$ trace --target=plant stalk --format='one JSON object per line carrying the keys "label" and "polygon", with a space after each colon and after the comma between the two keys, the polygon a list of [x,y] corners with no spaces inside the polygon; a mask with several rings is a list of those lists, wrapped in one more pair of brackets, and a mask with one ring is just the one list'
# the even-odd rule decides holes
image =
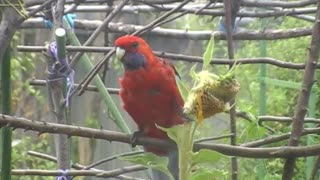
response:
{"label": "plant stalk", "polygon": [[[1,91],[2,95],[1,94],[2,99],[1,104],[2,102],[2,113],[8,115],[12,114],[11,113],[11,83],[10,79],[11,75],[10,57],[11,59],[10,52],[10,48],[9,46],[6,50],[2,60],[1,69],[1,87],[2,87]],[[11,153],[12,149],[11,145],[12,141],[12,128],[8,127],[3,127],[1,132],[2,136],[2,140],[1,144],[2,148],[2,154],[1,177],[2,180],[11,180]]]}

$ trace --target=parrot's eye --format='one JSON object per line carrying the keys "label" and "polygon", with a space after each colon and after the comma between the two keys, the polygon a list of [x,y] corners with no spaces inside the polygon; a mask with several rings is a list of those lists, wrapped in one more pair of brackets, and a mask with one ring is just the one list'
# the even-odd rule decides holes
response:
{"label": "parrot's eye", "polygon": [[139,44],[137,43],[139,42],[133,42],[131,46],[133,47],[131,48],[137,48]]}

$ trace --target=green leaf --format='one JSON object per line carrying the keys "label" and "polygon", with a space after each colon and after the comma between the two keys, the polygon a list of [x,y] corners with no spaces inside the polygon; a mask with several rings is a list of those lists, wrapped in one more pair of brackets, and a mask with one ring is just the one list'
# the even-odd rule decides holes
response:
{"label": "green leaf", "polygon": [[201,167],[192,172],[191,176],[191,180],[198,180],[215,179],[225,179],[227,173],[224,171],[215,169],[211,169],[203,167]]}
{"label": "green leaf", "polygon": [[186,122],[186,123],[179,125],[174,126],[170,128],[165,128],[157,126],[161,130],[165,131],[170,138],[175,141],[178,147],[179,159],[179,168],[180,170],[179,175],[181,179],[189,179],[189,178],[191,171],[191,158],[190,154],[192,153],[193,143],[193,133],[195,129],[196,123],[192,122]]}
{"label": "green leaf", "polygon": [[189,94],[189,91],[185,85],[181,80],[177,78],[177,80],[176,80],[178,88],[182,97],[184,101],[186,101]]}
{"label": "green leaf", "polygon": [[167,168],[168,160],[166,157],[161,157],[151,153],[145,153],[143,154],[139,154],[135,155],[118,157],[119,159],[127,161],[135,164],[139,164],[145,166],[145,167],[155,169],[160,171],[164,173],[170,177],[170,179],[174,179],[173,178],[171,174]]}
{"label": "green leaf", "polygon": [[197,79],[197,74],[195,70],[197,65],[198,64],[194,64],[190,69],[189,74],[192,78],[193,80]]}
{"label": "green leaf", "polygon": [[170,138],[175,141],[180,148],[190,148],[190,145],[192,145],[192,126],[193,123],[184,123],[186,124],[177,125],[169,128],[165,128],[158,126],[157,127],[162,130],[165,131]]}
{"label": "green leaf", "polygon": [[205,149],[201,149],[201,150],[195,153],[192,153],[192,162],[193,164],[206,163],[215,163],[221,159],[221,157],[225,157],[225,156],[215,151]]}
{"label": "green leaf", "polygon": [[205,69],[210,63],[213,57],[214,49],[214,36],[211,36],[211,37],[210,41],[209,41],[203,56],[203,69]]}

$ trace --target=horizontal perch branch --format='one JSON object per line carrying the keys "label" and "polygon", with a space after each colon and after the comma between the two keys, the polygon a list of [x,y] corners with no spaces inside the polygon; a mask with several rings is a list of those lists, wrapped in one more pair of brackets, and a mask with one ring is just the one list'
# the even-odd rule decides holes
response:
{"label": "horizontal perch branch", "polygon": [[[0,124],[5,124],[6,126],[23,129],[29,130],[36,131],[40,133],[44,133],[65,134],[71,136],[76,136],[89,138],[102,139],[109,141],[113,141],[125,143],[131,143],[131,136],[127,134],[107,130],[65,125],[44,122],[42,121],[34,121],[23,118],[8,116],[0,114]],[[300,147],[283,147],[261,148],[252,148],[236,146],[232,146],[223,144],[203,143],[195,143],[194,148],[197,151],[201,149],[211,149],[226,155],[233,156],[245,157],[250,158],[274,158],[297,157],[304,157],[311,156],[320,155],[320,145],[315,145]],[[173,142],[152,138],[145,137],[141,137],[137,139],[137,145],[148,145],[155,146],[161,148],[175,148],[175,144]]]}
{"label": "horizontal perch branch", "polygon": [[[235,59],[236,64],[267,64],[274,65],[278,67],[286,68],[291,69],[304,69],[305,65],[304,63],[297,63],[287,62],[267,57],[260,57],[256,58],[249,58]],[[198,56],[193,56],[180,54],[168,53],[164,52],[154,51],[155,54],[160,57],[175,60],[183,61],[193,63],[202,63],[203,61],[202,57]],[[70,52],[80,51],[85,52],[96,52],[103,53],[111,51],[114,47],[99,47],[89,46],[91,47],[83,46],[67,46],[67,50]],[[46,48],[45,46],[17,46],[18,51],[25,52],[41,52],[47,49]],[[224,65],[229,65],[234,63],[234,61],[229,61],[231,60],[227,59],[216,58],[211,61],[211,64]],[[320,68],[320,64],[317,64],[317,68]]]}
{"label": "horizontal perch branch", "polygon": [[[312,27],[307,28],[298,28],[283,30],[274,30],[252,31],[248,31],[238,32],[234,34],[234,40],[271,40],[286,39],[307,36],[311,36]],[[209,40],[213,34],[216,40],[225,40],[225,36],[223,32],[215,32],[207,30],[201,31],[182,30],[172,29],[163,28],[157,27],[146,33],[147,34],[151,34],[159,36],[164,36],[174,38],[198,40]],[[108,25],[109,32],[118,33],[122,33],[129,34],[141,29],[145,27],[143,26],[129,24],[115,23],[110,22]],[[82,29],[87,31],[90,30],[94,30],[102,24],[102,21],[98,20],[74,20],[74,25],[75,29]],[[25,21],[19,28],[46,28],[45,20],[41,19],[34,19],[34,18]]]}

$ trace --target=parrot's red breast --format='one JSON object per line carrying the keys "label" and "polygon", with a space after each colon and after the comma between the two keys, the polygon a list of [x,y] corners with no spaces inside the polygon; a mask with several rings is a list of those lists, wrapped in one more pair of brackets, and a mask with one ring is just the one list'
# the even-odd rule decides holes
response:
{"label": "parrot's red breast", "polygon": [[[170,127],[178,124],[182,124],[184,121],[180,115],[184,103],[176,84],[175,77],[175,71],[172,65],[171,65],[161,58],[155,56],[147,43],[142,38],[127,35],[129,36],[122,36],[115,41],[115,46],[123,52],[119,53],[117,48],[117,54],[121,54],[120,58],[125,68],[125,72],[123,77],[119,81],[121,87],[120,92],[120,96],[123,102],[123,107],[133,119],[137,125],[139,130],[143,132],[146,136],[163,139],[168,139],[166,133],[156,127],[156,124],[162,127]],[[155,148],[149,147],[145,147],[147,151],[150,151],[157,154],[165,154],[165,151]]]}

